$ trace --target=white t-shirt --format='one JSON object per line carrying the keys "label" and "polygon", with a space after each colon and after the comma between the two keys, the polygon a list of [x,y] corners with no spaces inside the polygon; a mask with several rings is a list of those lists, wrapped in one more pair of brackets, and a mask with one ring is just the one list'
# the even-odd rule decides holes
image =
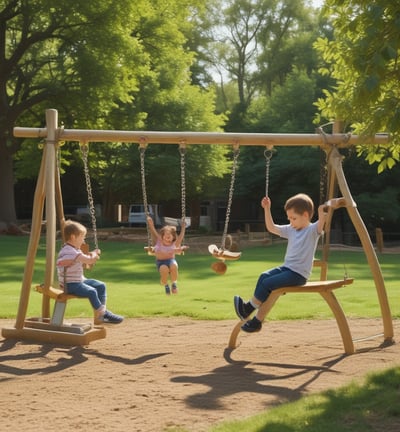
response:
{"label": "white t-shirt", "polygon": [[290,224],[284,225],[278,225],[279,232],[280,237],[288,239],[288,243],[283,266],[287,267],[291,270],[301,275],[307,279],[310,277],[312,269],[314,257],[320,235],[318,232],[318,222],[313,222],[305,228],[298,230],[294,229]]}

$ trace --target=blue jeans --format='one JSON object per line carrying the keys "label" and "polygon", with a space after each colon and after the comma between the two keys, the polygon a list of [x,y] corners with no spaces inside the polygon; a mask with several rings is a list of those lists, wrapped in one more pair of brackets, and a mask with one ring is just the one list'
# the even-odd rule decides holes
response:
{"label": "blue jeans", "polygon": [[260,301],[265,302],[269,296],[272,291],[279,288],[287,286],[296,286],[305,284],[307,280],[301,275],[293,271],[286,267],[280,266],[282,267],[277,267],[262,273],[258,279],[254,293],[254,297]]}
{"label": "blue jeans", "polygon": [[82,282],[71,282],[66,284],[67,289],[67,293],[77,296],[77,297],[88,298],[94,310],[98,310],[101,306],[106,304],[106,287],[104,283],[98,280],[92,279],[86,279]]}

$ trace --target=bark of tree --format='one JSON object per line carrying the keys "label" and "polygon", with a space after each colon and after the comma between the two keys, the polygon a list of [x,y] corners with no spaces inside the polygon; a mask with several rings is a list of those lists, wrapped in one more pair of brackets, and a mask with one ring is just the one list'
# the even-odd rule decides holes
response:
{"label": "bark of tree", "polygon": [[1,183],[0,192],[0,221],[4,222],[8,224],[12,223],[16,223],[17,219],[16,214],[14,198],[14,183],[13,160],[13,153],[8,150],[6,143],[6,139],[4,136],[0,138],[0,185]]}

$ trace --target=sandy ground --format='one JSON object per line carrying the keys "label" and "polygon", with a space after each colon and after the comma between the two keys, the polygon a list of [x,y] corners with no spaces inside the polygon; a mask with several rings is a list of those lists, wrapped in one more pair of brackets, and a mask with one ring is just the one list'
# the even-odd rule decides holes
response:
{"label": "sandy ground", "polygon": [[[108,328],[107,337],[84,347],[69,347],[0,339],[0,410],[2,418],[2,430],[87,431],[91,430],[112,431],[158,432],[183,428],[189,431],[206,431],[209,427],[225,420],[240,419],[279,404],[297,399],[304,395],[339,386],[361,378],[371,371],[377,371],[400,364],[400,344],[383,345],[383,335],[356,342],[356,354],[345,356],[335,320],[270,322],[265,325],[261,333],[251,335],[239,334],[240,346],[232,351],[227,349],[227,342],[235,321],[196,321],[178,318],[158,319],[131,319],[118,326]],[[382,332],[382,320],[358,319],[349,321],[354,338],[365,338]],[[1,327],[13,327],[14,321],[0,320]]]}

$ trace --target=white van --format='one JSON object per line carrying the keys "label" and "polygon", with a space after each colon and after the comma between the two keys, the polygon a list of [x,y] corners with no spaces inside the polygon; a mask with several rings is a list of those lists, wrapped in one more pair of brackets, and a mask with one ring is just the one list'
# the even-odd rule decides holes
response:
{"label": "white van", "polygon": [[[131,204],[129,207],[128,222],[130,226],[146,226],[146,214],[145,209],[143,204]],[[161,225],[161,221],[158,212],[158,205],[153,204],[149,204],[148,207],[149,214],[154,221],[155,225]]]}

